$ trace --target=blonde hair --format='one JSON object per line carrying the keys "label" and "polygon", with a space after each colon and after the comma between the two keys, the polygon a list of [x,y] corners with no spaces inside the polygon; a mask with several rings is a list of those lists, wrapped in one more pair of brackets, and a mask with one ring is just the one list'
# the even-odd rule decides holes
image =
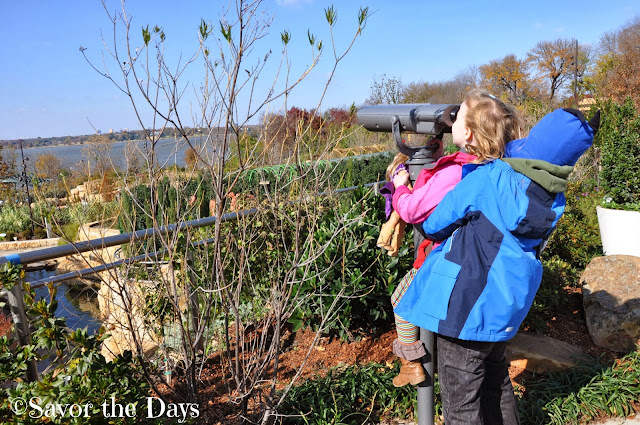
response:
{"label": "blonde hair", "polygon": [[465,146],[468,152],[478,157],[474,162],[483,162],[503,157],[506,143],[519,138],[521,133],[521,121],[514,107],[506,104],[485,90],[476,89],[467,93],[464,100],[467,106],[466,122],[465,126],[472,131],[476,141],[476,146]]}
{"label": "blonde hair", "polygon": [[394,158],[386,170],[386,177],[387,181],[391,181],[394,174],[396,170],[399,165],[405,163],[409,158],[408,156],[402,153],[398,153]]}

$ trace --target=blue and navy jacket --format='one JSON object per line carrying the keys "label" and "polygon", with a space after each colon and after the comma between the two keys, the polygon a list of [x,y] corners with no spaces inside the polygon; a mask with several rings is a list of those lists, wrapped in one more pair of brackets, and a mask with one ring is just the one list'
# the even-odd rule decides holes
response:
{"label": "blue and navy jacket", "polygon": [[[453,190],[446,195],[423,225],[426,236],[433,240],[446,240],[432,251],[395,309],[395,313],[411,323],[443,335],[473,341],[506,341],[514,336],[529,310],[542,278],[542,264],[538,257],[540,245],[549,235],[564,211],[565,203],[564,194],[549,191],[532,179],[541,174],[528,173],[532,178],[517,172],[503,160],[495,160],[485,164],[468,164],[463,167],[463,178]],[[585,122],[583,116],[578,120],[575,115],[565,115],[557,110],[530,132],[531,141],[511,141],[520,150],[527,147],[527,142],[536,143],[530,148],[542,150],[523,157],[546,160],[546,153],[545,146],[559,139],[548,136],[562,132],[563,126],[558,127],[558,121],[572,125],[575,132],[572,139],[563,143],[571,149],[575,148],[570,158],[562,158],[554,163],[561,166],[573,165],[593,139],[594,132]],[[560,152],[565,156],[567,150],[553,148],[553,152]],[[546,139],[540,140],[539,135],[546,135]]]}

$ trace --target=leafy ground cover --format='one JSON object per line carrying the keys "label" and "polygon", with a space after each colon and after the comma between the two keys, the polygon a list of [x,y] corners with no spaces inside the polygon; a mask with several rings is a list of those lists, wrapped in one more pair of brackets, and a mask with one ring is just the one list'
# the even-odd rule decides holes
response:
{"label": "leafy ground cover", "polygon": [[[386,423],[391,424],[413,420],[416,396],[414,387],[395,389],[390,381],[397,372],[398,365],[391,346],[396,330],[392,329],[351,342],[329,337],[321,338],[316,348],[312,349],[298,385],[292,391],[282,407],[283,421],[287,423],[336,424]],[[593,362],[568,371],[549,374],[535,374],[512,366],[510,373],[519,402],[522,424],[548,424],[579,423],[601,417],[627,415],[640,409],[640,353],[636,352],[625,357],[594,345],[589,336],[582,308],[582,296],[580,288],[568,286],[562,288],[564,303],[546,312],[543,333],[578,347],[593,358]],[[209,391],[203,401],[206,423],[232,424],[241,422],[239,417],[234,416],[234,407],[226,397],[224,368],[215,357],[208,365],[203,375]],[[307,329],[293,333],[287,332],[283,341],[284,352],[280,359],[282,382],[297,371],[290,365],[299,363],[299,357],[305,355],[313,339],[313,333]],[[437,403],[436,412],[441,412]]]}
{"label": "leafy ground cover", "polygon": [[[341,315],[350,315],[351,321],[330,326],[330,333],[320,339],[318,345],[310,349],[315,334],[304,327],[315,327],[312,319],[292,321],[281,337],[277,389],[282,391],[291,377],[299,373],[299,379],[280,408],[281,421],[287,423],[390,423],[412,419],[415,409],[415,390],[411,388],[395,389],[390,383],[398,367],[391,350],[391,343],[395,335],[388,310],[388,297],[397,279],[392,273],[401,274],[403,256],[393,261],[379,253],[373,245],[380,217],[367,217],[367,226],[356,227],[353,234],[359,239],[370,240],[371,244],[364,244],[361,255],[349,257],[348,271],[369,270],[371,275],[360,275],[362,281],[373,288],[364,299],[354,298],[348,309],[341,310]],[[533,308],[521,331],[542,333],[577,346],[593,357],[593,361],[574,370],[552,375],[535,375],[512,367],[510,372],[519,400],[523,424],[560,423],[592,419],[599,416],[624,415],[639,408],[634,403],[638,398],[640,360],[637,353],[624,358],[595,346],[588,335],[583,312],[579,273],[600,250],[593,208],[602,199],[597,188],[575,183],[567,193],[568,204],[566,213],[544,254],[545,277]],[[201,415],[197,423],[238,424],[243,422],[243,417],[264,407],[260,404],[269,394],[258,384],[253,390],[259,394],[252,398],[246,413],[240,413],[234,395],[232,378],[225,359],[219,354],[208,359],[201,374],[203,392],[197,394]],[[362,201],[363,193],[356,193],[353,197],[360,202],[358,211],[380,212],[379,199]],[[158,383],[157,392],[175,398],[187,393],[173,392]],[[306,365],[299,371],[300,359],[306,357]],[[246,332],[258,333],[258,329],[247,328]],[[332,234],[330,226],[320,228]],[[180,386],[180,374],[176,372],[175,376]],[[408,242],[405,251],[411,250]]]}

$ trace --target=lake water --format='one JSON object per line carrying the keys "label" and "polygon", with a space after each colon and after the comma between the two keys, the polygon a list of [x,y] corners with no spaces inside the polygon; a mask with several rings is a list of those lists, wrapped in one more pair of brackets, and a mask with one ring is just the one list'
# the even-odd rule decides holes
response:
{"label": "lake water", "polygon": [[[86,165],[87,157],[84,151],[88,144],[80,145],[67,145],[24,149],[25,158],[29,158],[28,165],[35,164],[39,155],[46,154],[53,154],[60,160],[62,167],[73,170],[77,170]],[[155,149],[158,162],[162,167],[168,167],[174,165],[181,166],[185,166],[185,152],[189,146],[184,140],[180,141],[173,139],[163,139],[158,142]],[[114,142],[109,145],[110,149],[109,154],[110,159],[117,168],[122,169],[126,168],[126,146],[131,143],[136,145],[140,151],[139,155],[142,156],[144,151],[143,142],[139,141],[131,141],[127,142]],[[19,148],[16,152],[17,165],[21,165],[21,158]],[[192,143],[200,143],[200,138],[193,138]],[[210,147],[208,150],[209,154],[213,151]]]}

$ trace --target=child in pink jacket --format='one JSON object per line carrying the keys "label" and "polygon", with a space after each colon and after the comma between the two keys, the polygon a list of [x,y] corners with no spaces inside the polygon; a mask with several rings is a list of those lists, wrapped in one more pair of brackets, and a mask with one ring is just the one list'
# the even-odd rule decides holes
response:
{"label": "child in pink jacket", "polygon": [[[479,162],[501,157],[506,143],[520,137],[520,122],[514,109],[482,90],[473,90],[466,95],[452,129],[453,144],[469,152],[460,152],[440,157],[432,168],[421,171],[412,190],[408,186],[409,181],[407,173],[398,173],[393,179],[395,190],[392,203],[394,209],[406,223],[420,223],[424,221],[448,192],[452,190],[462,177],[462,166],[470,162]],[[396,326],[398,337],[393,344],[393,351],[401,360],[400,374],[393,379],[394,386],[399,387],[409,384],[416,385],[425,380],[426,376],[419,359],[427,353],[424,346],[418,339],[418,327],[395,315]],[[433,247],[428,246],[433,242],[427,239],[418,247],[416,259],[410,272],[405,275],[391,297],[392,304],[395,308],[431,249],[438,246],[440,242],[435,242]]]}

